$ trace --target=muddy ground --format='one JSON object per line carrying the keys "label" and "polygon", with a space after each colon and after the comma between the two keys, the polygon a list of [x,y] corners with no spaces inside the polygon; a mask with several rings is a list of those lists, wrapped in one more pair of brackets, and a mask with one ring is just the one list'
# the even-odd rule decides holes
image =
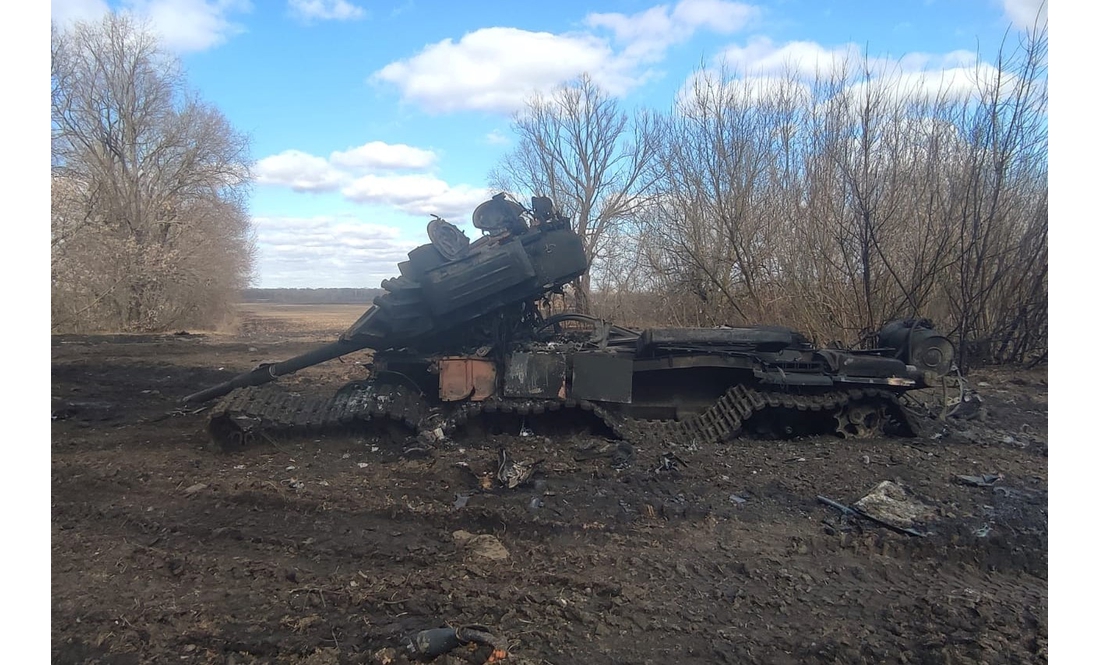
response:
{"label": "muddy ground", "polygon": [[[1047,379],[1045,370],[975,372],[970,378],[985,404],[985,419],[956,420],[926,438],[855,440],[822,437],[782,442],[743,439],[720,447],[650,449],[578,460],[604,441],[586,431],[465,436],[426,455],[404,455],[404,441],[353,433],[264,442],[230,455],[217,451],[205,437],[203,414],[179,411],[178,398],[266,360],[286,358],[334,336],[329,319],[311,328],[279,311],[252,310],[236,334],[136,336],[55,336],[52,341],[52,661],[59,663],[404,663],[403,639],[424,628],[478,624],[508,642],[508,663],[1027,663],[1047,661]],[[819,494],[850,505],[885,479],[901,484],[933,511],[916,538],[840,512],[817,501]],[[501,446],[517,459],[544,459],[532,482],[513,490],[483,488],[477,472],[494,467]],[[305,371],[292,380],[303,387],[355,379],[361,369],[352,361]],[[463,648],[435,662],[484,662],[488,649]],[[957,476],[1001,475],[989,488],[964,484]],[[454,532],[493,536],[470,542]],[[661,464],[667,452],[680,462]]]}

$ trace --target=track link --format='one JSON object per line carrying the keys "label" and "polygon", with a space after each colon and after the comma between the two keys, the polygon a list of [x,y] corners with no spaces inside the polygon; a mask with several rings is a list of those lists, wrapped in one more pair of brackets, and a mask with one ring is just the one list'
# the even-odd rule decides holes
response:
{"label": "track link", "polygon": [[[895,393],[878,389],[862,389],[806,395],[757,390],[740,384],[732,387],[711,406],[700,414],[678,421],[626,419],[598,406],[596,411],[620,437],[636,443],[646,442],[709,445],[725,442],[738,436],[746,425],[763,425],[757,433],[779,438],[799,433],[794,428],[784,429],[784,423],[796,414],[807,416],[821,428],[828,424],[840,435],[846,437],[879,435],[888,430],[907,436],[915,435],[915,427]],[[843,428],[852,409],[858,407],[871,408],[885,413],[885,417],[872,426],[868,424],[858,431]]]}
{"label": "track link", "polygon": [[889,431],[907,435],[915,435],[915,427],[895,393],[878,389],[861,389],[805,395],[754,389],[738,383],[701,413],[679,421],[629,419],[591,401],[572,399],[513,399],[493,397],[481,402],[463,402],[448,409],[430,407],[421,395],[400,385],[353,384],[330,397],[311,397],[268,386],[238,390],[225,398],[211,413],[209,432],[225,449],[235,448],[267,434],[286,432],[318,432],[350,429],[359,424],[384,429],[399,426],[410,436],[418,435],[430,441],[454,434],[478,419],[487,420],[502,415],[535,416],[553,412],[589,412],[620,438],[635,443],[712,445],[734,439],[748,426],[757,434],[780,438],[799,433],[792,425],[797,422],[812,422],[819,430],[828,422],[841,437],[873,436]]}
{"label": "track link", "polygon": [[333,396],[307,396],[272,386],[250,387],[235,391],[218,403],[211,412],[208,429],[213,439],[225,449],[233,449],[261,437],[290,432],[321,432],[347,429],[368,423],[385,427],[400,426],[414,436],[432,413],[421,396],[401,386],[364,384],[346,387]]}

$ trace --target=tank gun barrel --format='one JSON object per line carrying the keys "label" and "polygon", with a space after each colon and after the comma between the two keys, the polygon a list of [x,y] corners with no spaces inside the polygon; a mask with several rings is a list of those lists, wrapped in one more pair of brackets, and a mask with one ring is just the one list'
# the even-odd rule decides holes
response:
{"label": "tank gun barrel", "polygon": [[369,347],[367,343],[345,339],[341,339],[281,362],[264,364],[248,372],[243,373],[225,382],[182,398],[184,403],[202,403],[225,395],[238,388],[261,385],[272,381],[280,377],[323,362]]}
{"label": "tank gun barrel", "polygon": [[486,321],[517,306],[532,303],[582,275],[588,267],[581,237],[572,229],[569,219],[559,214],[547,197],[533,197],[531,212],[500,194],[478,206],[472,216],[474,226],[487,234],[473,243],[455,226],[438,217],[428,224],[430,243],[413,249],[399,266],[400,276],[382,281],[383,293],[375,298],[372,306],[333,343],[278,363],[265,364],[225,382],[184,397],[184,403],[200,403],[221,397],[239,388],[262,385],[282,376],[366,348],[382,351],[415,342],[438,348],[445,335],[457,337],[476,328],[478,320]]}

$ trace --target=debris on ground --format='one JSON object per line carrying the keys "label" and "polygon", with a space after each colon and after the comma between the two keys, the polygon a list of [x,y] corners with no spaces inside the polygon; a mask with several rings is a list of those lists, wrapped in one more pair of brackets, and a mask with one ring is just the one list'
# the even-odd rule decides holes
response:
{"label": "debris on ground", "polygon": [[463,646],[483,647],[484,655],[471,661],[489,664],[503,661],[507,656],[508,645],[505,640],[491,633],[488,628],[478,625],[456,627],[444,627],[422,630],[406,639],[406,650],[410,656],[418,660],[430,660],[451,652]]}
{"label": "debris on ground", "polygon": [[947,415],[952,418],[963,420],[980,420],[984,421],[986,416],[986,410],[981,397],[977,392],[966,392],[959,401],[949,408]]}
{"label": "debris on ground", "polygon": [[508,489],[515,489],[529,480],[536,467],[540,464],[540,461],[517,461],[510,457],[505,448],[500,448],[499,453],[499,463],[497,477],[500,483]]}
{"label": "debris on ground", "polygon": [[660,461],[657,466],[653,469],[654,473],[677,471],[681,467],[685,467],[689,465],[672,452],[662,453]]}
{"label": "debris on ground", "polygon": [[979,476],[958,474],[954,477],[961,483],[978,487],[992,487],[997,482],[1003,479],[1003,474],[984,474]]}
{"label": "debris on ground", "polygon": [[605,458],[610,460],[612,468],[619,469],[625,469],[633,464],[635,452],[633,445],[625,441],[595,441],[576,449],[573,455],[573,461],[580,462]]}
{"label": "debris on ground", "polygon": [[819,502],[839,510],[844,517],[855,517],[860,516],[858,512],[852,508],[839,502],[824,496],[820,495],[816,497]]}
{"label": "debris on ground", "polygon": [[510,553],[500,542],[496,537],[488,534],[476,534],[463,530],[457,530],[452,533],[452,537],[457,545],[468,554],[493,560],[504,560],[509,558]]}
{"label": "debris on ground", "polygon": [[902,487],[885,479],[878,486],[852,506],[847,506],[841,502],[818,495],[817,500],[840,511],[845,518],[865,518],[899,533],[921,537],[929,535],[912,527],[917,520],[911,516],[931,516],[930,509],[909,496]]}
{"label": "debris on ground", "polygon": [[908,529],[932,519],[935,515],[935,511],[912,496],[910,492],[900,485],[891,481],[882,481],[870,492],[855,503],[854,508],[880,522],[902,529]]}

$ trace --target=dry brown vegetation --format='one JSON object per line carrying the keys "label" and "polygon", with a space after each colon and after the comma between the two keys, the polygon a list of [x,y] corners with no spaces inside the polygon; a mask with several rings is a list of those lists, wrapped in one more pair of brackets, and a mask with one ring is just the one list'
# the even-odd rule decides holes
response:
{"label": "dry brown vegetation", "polygon": [[100,22],[52,32],[51,72],[52,90],[51,286],[53,330],[91,330],[143,331],[209,324],[221,318],[239,290],[248,284],[254,251],[245,202],[249,181],[248,140],[231,127],[222,113],[190,92],[177,61],[162,50],[155,36],[126,15],[110,13]]}
{"label": "dry brown vegetation", "polygon": [[493,175],[498,185],[550,195],[575,219],[593,260],[591,280],[577,284],[582,294],[590,288],[594,312],[626,322],[708,325],[780,322],[799,328],[821,342],[841,340],[851,344],[893,318],[931,317],[958,341],[962,366],[975,361],[1019,361],[1044,357],[1047,338],[1047,231],[1046,34],[1040,29],[1016,45],[1005,43],[992,64],[976,63],[968,73],[940,81],[903,75],[865,57],[808,80],[793,72],[782,78],[756,78],[722,70],[700,70],[666,116],[641,111],[631,119],[587,78],[532,101],[514,123],[522,142]]}

